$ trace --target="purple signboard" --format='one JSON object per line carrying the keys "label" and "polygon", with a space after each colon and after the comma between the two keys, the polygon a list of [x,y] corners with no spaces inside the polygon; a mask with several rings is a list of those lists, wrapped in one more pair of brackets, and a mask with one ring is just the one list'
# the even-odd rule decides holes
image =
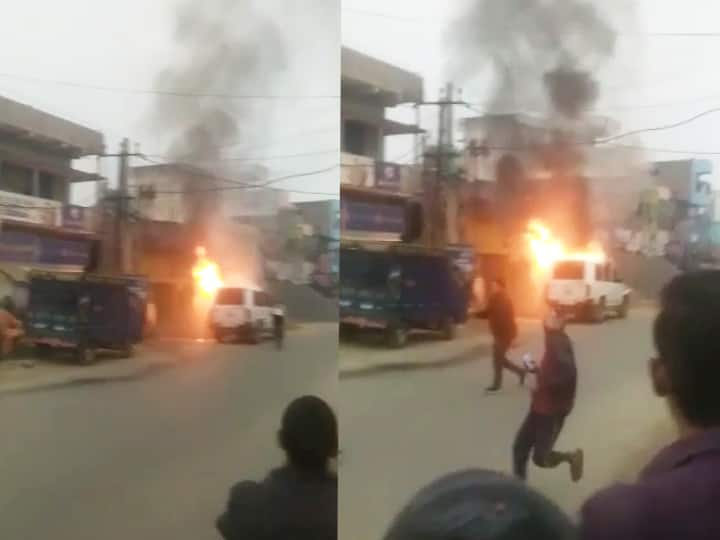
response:
{"label": "purple signboard", "polygon": [[341,213],[342,229],[350,231],[401,234],[405,231],[405,211],[403,205],[383,203],[373,203],[345,200],[341,200]]}
{"label": "purple signboard", "polygon": [[1,231],[0,236],[0,261],[31,265],[35,264],[42,265],[73,266],[83,267],[88,263],[90,254],[90,244],[88,240],[65,239],[29,233],[12,231]]}
{"label": "purple signboard", "polygon": [[401,187],[401,167],[396,164],[380,162],[376,164],[375,171],[375,183],[377,188],[390,191],[400,191]]}
{"label": "purple signboard", "polygon": [[92,231],[92,225],[93,209],[81,206],[67,205],[62,208],[62,227],[64,228],[83,231]]}

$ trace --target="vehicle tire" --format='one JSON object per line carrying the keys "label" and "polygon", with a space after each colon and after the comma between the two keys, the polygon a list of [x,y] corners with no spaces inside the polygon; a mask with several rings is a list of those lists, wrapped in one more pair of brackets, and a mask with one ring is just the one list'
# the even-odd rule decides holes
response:
{"label": "vehicle tire", "polygon": [[450,341],[454,339],[456,335],[456,325],[452,319],[445,319],[441,324],[441,333],[442,339],[446,341]]}
{"label": "vehicle tire", "polygon": [[606,302],[605,298],[600,298],[597,304],[593,305],[592,312],[592,322],[596,324],[600,324],[605,321],[606,313]]}
{"label": "vehicle tire", "polygon": [[52,347],[43,344],[41,345],[35,345],[34,350],[34,355],[38,358],[45,359],[51,356],[52,352]]}
{"label": "vehicle tire", "polygon": [[354,326],[347,324],[341,324],[339,330],[339,336],[342,341],[348,341],[354,338],[356,334],[356,330]]}
{"label": "vehicle tire", "polygon": [[91,347],[82,346],[77,349],[76,354],[77,360],[79,364],[86,366],[92,365],[97,363],[97,355],[96,350]]}
{"label": "vehicle tire", "polygon": [[618,317],[621,319],[626,319],[629,313],[630,303],[630,299],[629,295],[624,295],[623,300],[618,312]]}
{"label": "vehicle tire", "polygon": [[395,325],[388,328],[386,332],[386,339],[389,346],[393,348],[398,349],[404,348],[407,344],[408,338],[408,329],[401,325]]}
{"label": "vehicle tire", "polygon": [[212,331],[214,338],[217,343],[222,344],[224,343],[226,337],[226,333],[220,329],[218,328],[213,328]]}
{"label": "vehicle tire", "polygon": [[259,344],[261,340],[262,334],[262,327],[254,325],[248,330],[248,342],[253,345]]}

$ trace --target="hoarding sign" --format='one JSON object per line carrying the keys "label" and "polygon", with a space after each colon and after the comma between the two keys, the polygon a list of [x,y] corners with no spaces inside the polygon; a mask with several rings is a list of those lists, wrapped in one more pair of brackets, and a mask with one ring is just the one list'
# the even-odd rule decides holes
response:
{"label": "hoarding sign", "polygon": [[46,226],[58,226],[60,222],[60,210],[62,206],[60,202],[8,192],[0,191],[0,220],[9,220],[17,222],[27,223]]}
{"label": "hoarding sign", "polygon": [[404,206],[396,204],[380,203],[372,203],[341,200],[341,220],[343,230],[361,232],[403,234],[405,226],[405,211]]}
{"label": "hoarding sign", "polygon": [[380,162],[376,164],[375,177],[375,183],[377,188],[390,191],[401,191],[401,167],[396,164]]}
{"label": "hoarding sign", "polygon": [[91,232],[93,229],[93,221],[94,209],[80,206],[68,205],[62,208],[62,228]]}
{"label": "hoarding sign", "polygon": [[90,255],[90,242],[86,240],[63,239],[51,237],[45,237],[30,233],[10,231],[1,231],[0,236],[0,262],[9,262],[32,265],[74,266],[83,267],[88,263]]}

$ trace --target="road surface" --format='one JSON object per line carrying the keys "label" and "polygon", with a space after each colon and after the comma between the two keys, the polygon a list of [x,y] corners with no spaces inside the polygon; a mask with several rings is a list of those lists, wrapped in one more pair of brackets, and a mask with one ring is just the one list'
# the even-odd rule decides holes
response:
{"label": "road surface", "polygon": [[[340,502],[340,539],[345,540],[380,538],[393,516],[416,490],[441,475],[458,469],[477,467],[509,472],[513,437],[528,408],[528,392],[518,386],[516,378],[507,376],[504,392],[486,397],[483,392],[490,380],[490,359],[486,357],[471,363],[439,369],[406,370],[343,379],[340,384],[342,457],[340,464],[341,491]],[[652,352],[650,329],[653,313],[648,310],[638,310],[627,321],[609,321],[603,326],[581,325],[569,327],[575,341],[579,367],[579,401],[558,444],[558,449],[573,449],[582,445],[586,451],[586,477],[579,485],[571,484],[567,470],[541,471],[531,466],[529,481],[574,515],[582,500],[598,488],[619,479],[631,478],[657,447],[673,435],[663,404],[652,395],[646,375],[646,364]],[[539,330],[527,335],[530,351],[539,351]]]}
{"label": "road surface", "polygon": [[0,538],[18,540],[126,540],[130,539],[189,540],[218,538],[213,523],[224,504],[230,485],[240,478],[259,478],[283,460],[275,441],[281,411],[291,399],[311,392],[337,403],[337,325],[320,325],[289,334],[284,353],[277,353],[270,344],[253,347],[206,344],[187,347],[177,367],[136,381],[66,387],[53,390],[0,396],[0,425],[3,431],[0,446]]}

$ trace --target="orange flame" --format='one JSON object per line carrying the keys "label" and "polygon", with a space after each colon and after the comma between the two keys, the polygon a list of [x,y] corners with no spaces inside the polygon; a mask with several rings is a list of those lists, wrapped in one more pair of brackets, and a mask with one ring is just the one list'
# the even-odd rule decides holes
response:
{"label": "orange flame", "polygon": [[200,291],[206,296],[211,297],[215,295],[219,289],[223,286],[223,282],[218,264],[214,262],[207,257],[207,253],[204,247],[198,247],[196,250],[197,261],[192,272]]}
{"label": "orange flame", "polygon": [[539,220],[531,220],[528,225],[526,235],[530,251],[535,263],[536,270],[544,273],[548,272],[557,261],[564,259],[593,261],[596,262],[605,262],[606,256],[602,248],[596,244],[589,245],[585,250],[575,251],[569,251],[558,238],[554,237],[551,230]]}

